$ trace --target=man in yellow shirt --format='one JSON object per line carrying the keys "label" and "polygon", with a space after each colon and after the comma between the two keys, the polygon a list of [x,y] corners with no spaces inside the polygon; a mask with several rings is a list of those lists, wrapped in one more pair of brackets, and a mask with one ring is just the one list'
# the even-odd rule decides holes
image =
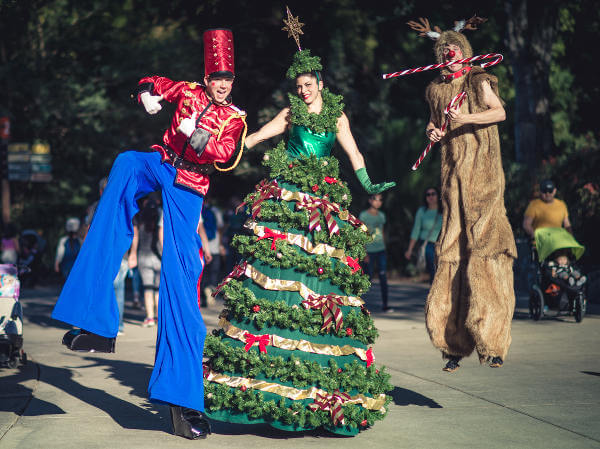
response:
{"label": "man in yellow shirt", "polygon": [[540,183],[540,198],[532,200],[529,204],[524,214],[523,227],[527,234],[533,239],[535,229],[545,227],[553,227],[558,228],[563,227],[572,234],[571,224],[569,220],[567,207],[564,201],[555,198],[556,188],[552,180],[547,179]]}

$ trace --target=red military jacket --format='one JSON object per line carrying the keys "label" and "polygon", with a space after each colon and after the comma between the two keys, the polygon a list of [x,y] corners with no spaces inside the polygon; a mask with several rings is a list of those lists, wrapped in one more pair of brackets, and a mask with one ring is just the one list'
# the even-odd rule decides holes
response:
{"label": "red military jacket", "polygon": [[[206,94],[204,86],[194,82],[174,81],[164,77],[156,76],[142,78],[138,84],[141,92],[148,91],[153,95],[162,95],[165,100],[177,105],[170,127],[165,132],[163,138],[164,146],[155,144],[151,147],[161,153],[163,161],[170,160],[165,146],[189,163],[197,164],[226,163],[234,153],[239,139],[242,134],[246,129],[246,113],[232,104],[224,105],[211,104],[196,126],[204,128],[212,134],[200,158],[189,144],[187,136],[176,129],[184,118],[190,118],[195,110],[199,116],[211,100]],[[204,195],[209,187],[209,177],[205,174],[197,173],[177,167],[177,174],[175,182],[190,188]]]}

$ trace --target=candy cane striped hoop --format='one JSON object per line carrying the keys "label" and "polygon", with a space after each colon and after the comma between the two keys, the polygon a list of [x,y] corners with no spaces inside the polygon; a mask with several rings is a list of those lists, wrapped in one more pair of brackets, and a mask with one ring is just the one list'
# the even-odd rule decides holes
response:
{"label": "candy cane striped hoop", "polygon": [[503,55],[496,53],[489,53],[491,54],[479,55],[454,61],[448,61],[443,63],[430,65],[411,69],[407,69],[402,71],[384,74],[382,75],[383,79],[387,79],[435,69],[443,68],[455,64],[463,63],[463,64],[486,59],[494,59],[491,61],[485,62],[479,65],[483,68],[490,67],[499,64],[503,59]]}
{"label": "candy cane striped hoop", "polygon": [[[459,109],[462,105],[467,96],[466,92],[463,91],[455,96],[447,105],[444,111],[446,118],[442,126],[441,131],[445,131],[448,125],[449,121],[447,116],[451,108]],[[423,160],[429,152],[435,143],[431,141],[430,142],[422,153],[419,158],[412,167],[413,171],[417,169]]]}

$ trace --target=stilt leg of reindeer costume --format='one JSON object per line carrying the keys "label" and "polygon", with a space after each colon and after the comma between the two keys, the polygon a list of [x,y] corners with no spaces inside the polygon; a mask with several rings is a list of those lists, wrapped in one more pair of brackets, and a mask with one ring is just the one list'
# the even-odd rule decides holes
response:
{"label": "stilt leg of reindeer costume", "polygon": [[[510,330],[515,301],[512,266],[516,251],[512,230],[507,219],[504,203],[505,182],[501,158],[498,129],[495,123],[504,119],[504,111],[498,96],[497,79],[479,67],[457,64],[442,69],[442,76],[430,83],[425,94],[432,113],[427,135],[442,127],[445,106],[460,92],[466,92],[467,98],[460,109],[461,119],[452,112],[446,134],[441,139],[441,189],[443,208],[443,227],[436,247],[437,271],[426,304],[426,324],[432,342],[449,361],[445,369],[451,372],[458,367],[458,360],[476,350],[482,363],[489,359],[492,366],[500,366],[507,354],[511,341]],[[426,20],[422,20],[422,26],[412,22],[411,27],[436,40],[434,50],[439,63],[467,58],[473,56],[470,44],[460,30],[475,29],[482,19],[474,18],[467,21],[460,21],[454,31],[431,31]],[[486,122],[480,113],[488,113],[491,109],[499,111],[499,115]]]}

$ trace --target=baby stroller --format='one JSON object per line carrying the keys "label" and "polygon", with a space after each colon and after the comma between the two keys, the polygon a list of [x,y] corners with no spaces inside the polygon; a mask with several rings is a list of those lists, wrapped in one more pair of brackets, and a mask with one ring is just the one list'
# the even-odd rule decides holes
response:
{"label": "baby stroller", "polygon": [[27,359],[26,353],[23,350],[23,331],[22,308],[19,301],[20,283],[18,277],[18,271],[16,266],[11,264],[0,264],[0,367],[7,366],[10,368],[16,368],[19,361],[25,366]]}
{"label": "baby stroller", "polygon": [[[535,242],[534,259],[537,251],[536,276],[536,281],[530,290],[529,306],[530,316],[537,321],[543,317],[548,309],[556,311],[556,316],[563,314],[572,314],[577,322],[581,322],[585,314],[587,301],[586,292],[585,277],[582,277],[583,285],[576,284],[571,280],[567,282],[552,274],[551,266],[556,266],[552,259],[557,254],[562,253],[564,249],[576,261],[583,255],[585,248],[575,240],[573,236],[563,228],[538,228],[535,232]],[[570,264],[568,269],[578,273]]]}

